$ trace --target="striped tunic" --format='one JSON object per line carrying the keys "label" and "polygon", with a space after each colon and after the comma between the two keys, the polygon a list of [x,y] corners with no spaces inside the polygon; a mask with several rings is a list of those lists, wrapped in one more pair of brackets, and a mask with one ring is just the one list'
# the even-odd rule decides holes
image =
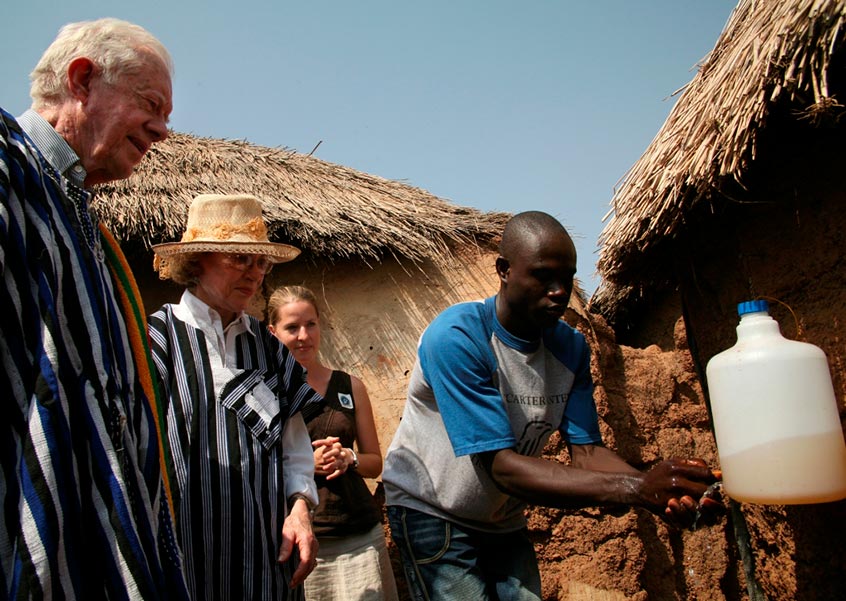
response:
{"label": "striped tunic", "polygon": [[192,600],[230,599],[239,600],[302,599],[302,586],[293,592],[287,586],[294,564],[283,567],[276,563],[288,496],[295,492],[305,493],[316,503],[312,450],[301,412],[312,414],[320,410],[322,398],[306,384],[304,372],[285,346],[278,343],[254,317],[243,314],[224,331],[217,313],[186,290],[180,305],[166,305],[148,318],[153,355],[166,402],[167,432],[173,454],[173,490],[178,540],[184,551],[185,575]]}
{"label": "striped tunic", "polygon": [[88,194],[65,180],[8,113],[0,110],[0,271],[4,280],[0,292],[0,401],[3,413],[0,422],[0,599],[151,599],[184,598],[184,585],[163,491],[156,426],[149,401],[140,386],[125,322],[95,229],[89,220],[84,227],[80,215],[87,215]]}

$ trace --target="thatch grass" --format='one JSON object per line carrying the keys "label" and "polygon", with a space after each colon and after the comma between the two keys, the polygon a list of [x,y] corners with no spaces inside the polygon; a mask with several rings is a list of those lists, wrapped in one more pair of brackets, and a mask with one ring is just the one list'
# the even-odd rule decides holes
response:
{"label": "thatch grass", "polygon": [[598,272],[604,279],[592,302],[608,312],[651,284],[643,280],[642,268],[654,259],[650,253],[658,242],[676,235],[683,224],[685,215],[702,201],[714,201],[723,186],[742,183],[744,173],[756,157],[759,134],[774,106],[789,106],[796,117],[818,121],[842,116],[842,99],[835,98],[829,87],[832,57],[843,49],[846,3],[841,0],[743,0],[737,5],[713,50],[704,59],[695,77],[684,89],[673,110],[646,151],[625,176],[612,200],[611,218],[601,233]]}
{"label": "thatch grass", "polygon": [[262,200],[271,240],[290,243],[302,249],[304,257],[338,259],[356,257],[367,261],[393,257],[399,260],[443,262],[451,257],[454,246],[481,243],[498,237],[509,215],[502,213],[484,213],[474,209],[456,206],[419,188],[366,174],[286,149],[267,148],[244,142],[197,137],[173,132],[167,140],[153,147],[131,178],[100,187],[95,206],[104,221],[122,243],[148,245],[180,239],[192,197],[201,193],[250,193]]}

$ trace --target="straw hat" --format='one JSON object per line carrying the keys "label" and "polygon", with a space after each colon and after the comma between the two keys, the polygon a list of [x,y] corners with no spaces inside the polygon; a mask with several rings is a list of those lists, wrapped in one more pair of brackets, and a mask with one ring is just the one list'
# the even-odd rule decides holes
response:
{"label": "straw hat", "polygon": [[251,195],[233,195],[203,194],[195,197],[189,208],[186,230],[180,242],[159,244],[152,247],[158,259],[166,259],[171,256],[188,253],[218,252],[265,255],[275,263],[289,262],[300,254],[300,250],[290,245],[270,242],[267,236],[267,230],[262,215],[261,205],[257,198]]}

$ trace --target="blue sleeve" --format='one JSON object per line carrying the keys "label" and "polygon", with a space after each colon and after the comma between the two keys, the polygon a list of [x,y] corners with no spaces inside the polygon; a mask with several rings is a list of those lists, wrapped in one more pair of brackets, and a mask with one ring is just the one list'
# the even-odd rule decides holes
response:
{"label": "blue sleeve", "polygon": [[582,334],[563,322],[552,331],[552,335],[546,337],[545,343],[556,358],[567,366],[575,375],[574,383],[569,395],[567,405],[559,429],[561,436],[571,444],[601,444],[602,440],[599,428],[598,416],[593,395],[594,390],[590,367],[590,350]]}
{"label": "blue sleeve", "polygon": [[489,342],[490,329],[485,326],[484,303],[461,303],[446,310],[431,323],[421,338],[418,354],[423,375],[433,393],[446,430],[456,456],[513,447],[516,442],[506,410],[494,377],[497,367]]}

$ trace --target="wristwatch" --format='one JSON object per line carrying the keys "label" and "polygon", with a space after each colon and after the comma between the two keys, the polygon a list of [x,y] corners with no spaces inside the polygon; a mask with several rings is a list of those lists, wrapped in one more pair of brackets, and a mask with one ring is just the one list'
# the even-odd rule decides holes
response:
{"label": "wristwatch", "polygon": [[349,449],[352,454],[353,460],[351,466],[352,469],[357,469],[359,465],[359,460],[357,455],[353,448]]}

